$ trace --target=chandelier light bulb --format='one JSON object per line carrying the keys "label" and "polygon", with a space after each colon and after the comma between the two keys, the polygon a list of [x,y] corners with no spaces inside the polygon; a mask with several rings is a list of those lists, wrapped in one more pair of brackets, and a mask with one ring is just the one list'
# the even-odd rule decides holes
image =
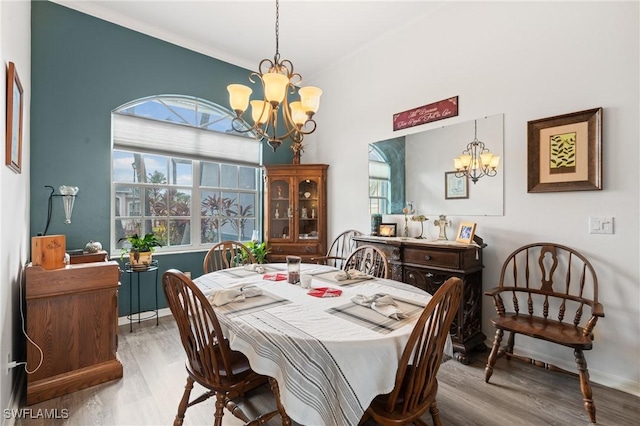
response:
{"label": "chandelier light bulb", "polygon": [[230,97],[230,104],[232,109],[239,115],[243,113],[247,110],[249,103],[249,98],[252,92],[252,89],[246,86],[239,84],[231,84],[227,86]]}

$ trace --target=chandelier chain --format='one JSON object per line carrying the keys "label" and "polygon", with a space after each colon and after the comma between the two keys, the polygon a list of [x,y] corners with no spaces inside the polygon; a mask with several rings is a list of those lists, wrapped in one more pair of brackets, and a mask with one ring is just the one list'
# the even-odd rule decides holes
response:
{"label": "chandelier chain", "polygon": [[276,45],[276,58],[279,57],[279,2],[280,1],[276,0],[276,20],[275,25]]}

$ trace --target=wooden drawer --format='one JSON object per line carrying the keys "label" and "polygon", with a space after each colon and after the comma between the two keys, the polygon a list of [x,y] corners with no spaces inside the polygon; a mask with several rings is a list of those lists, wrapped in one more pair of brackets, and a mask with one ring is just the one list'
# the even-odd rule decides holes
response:
{"label": "wooden drawer", "polygon": [[271,247],[270,253],[277,256],[284,255],[296,255],[301,256],[306,255],[321,256],[326,254],[322,252],[322,246],[319,241],[311,241],[303,243],[295,244],[278,244]]}
{"label": "wooden drawer", "polygon": [[406,248],[404,251],[404,257],[403,262],[412,264],[450,268],[460,268],[460,262],[459,255],[457,251],[440,250],[428,248],[423,249],[413,248]]}

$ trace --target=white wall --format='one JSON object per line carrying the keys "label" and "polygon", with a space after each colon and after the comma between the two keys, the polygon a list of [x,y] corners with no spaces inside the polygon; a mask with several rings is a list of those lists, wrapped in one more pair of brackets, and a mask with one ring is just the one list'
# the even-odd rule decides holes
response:
{"label": "white wall", "polygon": [[[485,252],[484,289],[495,286],[503,259],[515,248],[534,241],[552,241],[571,246],[586,255],[597,269],[600,285],[600,301],[604,304],[606,317],[597,324],[594,349],[586,354],[592,380],[640,396],[640,354],[639,191],[639,2],[506,3],[454,2],[444,4],[431,16],[418,17],[390,37],[375,42],[344,62],[330,64],[312,83],[324,89],[321,109],[317,115],[318,131],[310,136],[302,162],[329,163],[329,238],[350,227],[369,232],[367,189],[367,143],[399,136],[392,131],[392,114],[458,95],[460,116],[410,129],[418,131],[504,112],[505,146],[502,169],[505,181],[505,215],[500,217],[452,216],[454,230],[460,221],[478,222],[477,232],[489,244]],[[603,165],[604,191],[527,194],[527,121],[598,107],[604,107]],[[522,351],[576,371],[572,350],[520,339]],[[588,216],[615,216],[615,235],[591,235],[587,233]],[[495,311],[488,297],[483,302],[483,330],[490,345],[494,332],[488,321]],[[429,232],[437,237],[431,216]],[[460,140],[461,148],[469,141]]]}
{"label": "white wall", "polygon": [[[8,62],[15,63],[23,89],[24,105],[22,174],[17,174],[4,165],[4,141],[2,145],[2,165],[0,165],[0,204],[0,376],[0,406],[3,410],[15,406],[20,395],[16,388],[18,370],[14,369],[6,376],[7,355],[10,351],[13,360],[18,360],[20,348],[15,330],[19,329],[19,283],[22,278],[22,267],[28,259],[29,247],[29,170],[30,137],[29,132],[30,112],[30,79],[31,69],[30,46],[30,2],[25,0],[18,1],[0,1],[0,53],[2,73],[0,88],[0,118],[0,134],[5,135],[6,91],[5,85]],[[3,424],[12,423],[14,419],[5,419],[3,414]]]}

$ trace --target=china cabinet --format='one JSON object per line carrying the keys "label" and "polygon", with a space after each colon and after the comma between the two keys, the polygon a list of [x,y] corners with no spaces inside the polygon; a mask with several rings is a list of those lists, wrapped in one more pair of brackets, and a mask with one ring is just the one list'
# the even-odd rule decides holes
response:
{"label": "china cabinet", "polygon": [[265,216],[264,239],[269,249],[268,262],[284,262],[287,255],[294,255],[301,256],[303,260],[307,262],[310,258],[325,255],[327,245],[327,227],[326,182],[328,165],[320,164],[299,164],[295,165],[274,165],[264,166],[265,192]]}
{"label": "china cabinet", "polygon": [[486,337],[482,332],[481,324],[483,249],[486,245],[478,235],[474,239],[475,244],[464,244],[448,241],[427,241],[423,239],[392,237],[357,236],[353,237],[358,246],[368,244],[378,247],[386,254],[391,271],[390,279],[407,283],[433,294],[449,277],[459,277],[463,282],[463,293],[457,313],[450,330],[454,351],[454,357],[459,361],[466,364],[471,361],[472,352],[486,350],[484,342]]}

